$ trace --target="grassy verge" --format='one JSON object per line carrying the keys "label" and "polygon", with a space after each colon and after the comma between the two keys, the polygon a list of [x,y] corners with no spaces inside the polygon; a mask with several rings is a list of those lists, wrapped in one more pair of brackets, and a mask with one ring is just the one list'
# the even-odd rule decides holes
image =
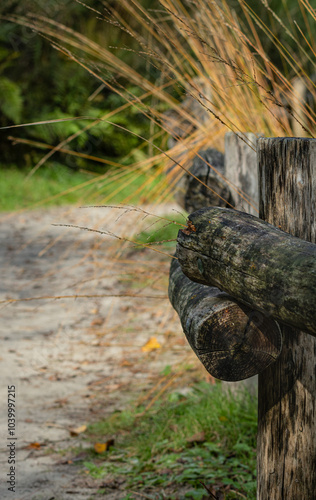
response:
{"label": "grassy verge", "polygon": [[[88,203],[99,204],[108,202],[118,204],[127,199],[131,205],[150,200],[150,191],[163,180],[161,176],[154,176],[151,181],[150,174],[135,173],[124,175],[118,175],[112,171],[107,174],[99,175],[87,172],[73,171],[60,163],[54,163],[42,167],[34,175],[27,177],[27,172],[13,167],[9,168],[0,165],[0,211],[12,211],[23,209],[81,203]],[[147,188],[147,195],[141,188],[146,182]]]}
{"label": "grassy verge", "polygon": [[[114,415],[89,427],[90,440],[100,445],[110,439],[114,444],[107,452],[91,454],[91,459],[84,463],[85,471],[95,478],[104,478],[111,477],[111,483],[124,477],[125,499],[135,498],[132,492],[143,492],[144,498],[161,499],[173,499],[180,498],[176,491],[188,487],[182,498],[195,499],[218,498],[233,499],[242,498],[255,499],[256,421],[256,401],[247,391],[234,396],[223,391],[220,384],[210,385],[204,381],[194,385],[191,391],[185,395],[178,393],[170,393],[167,401],[161,401],[144,414],[140,407]],[[215,497],[210,496],[203,484],[211,491],[215,493]],[[106,479],[104,483],[104,494],[108,493]]]}
{"label": "grassy verge", "polygon": [[[44,206],[74,203],[82,196],[82,190],[68,191],[91,178],[88,174],[78,172],[74,172],[60,164],[52,164],[51,167],[44,167],[37,173],[29,178],[27,178],[27,172],[13,168],[5,168],[0,165],[0,211],[12,211],[24,208],[30,208],[37,204]],[[61,194],[67,191],[64,195]]]}

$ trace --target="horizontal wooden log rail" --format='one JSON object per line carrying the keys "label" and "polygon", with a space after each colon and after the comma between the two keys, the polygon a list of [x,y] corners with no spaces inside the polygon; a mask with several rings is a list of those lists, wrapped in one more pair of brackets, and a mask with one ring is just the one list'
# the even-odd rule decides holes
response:
{"label": "horizontal wooden log rail", "polygon": [[235,298],[238,302],[263,312],[288,325],[316,336],[316,245],[292,236],[252,215],[226,208],[211,207],[198,210],[189,216],[188,228],[179,232],[177,240],[177,254],[183,273],[195,282],[219,288]]}
{"label": "horizontal wooden log rail", "polygon": [[276,360],[281,351],[282,339],[278,324],[271,318],[267,318],[261,313],[239,304],[231,297],[217,288],[206,286],[193,282],[183,274],[178,260],[174,259],[171,263],[169,285],[169,297],[172,304],[179,315],[184,333],[193,350],[209,373],[218,379],[229,381],[236,381],[248,378],[259,373]]}

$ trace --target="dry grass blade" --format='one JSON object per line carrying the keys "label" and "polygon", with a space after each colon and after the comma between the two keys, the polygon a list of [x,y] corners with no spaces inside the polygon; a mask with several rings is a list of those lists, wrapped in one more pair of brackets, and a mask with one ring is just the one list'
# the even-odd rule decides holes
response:
{"label": "dry grass blade", "polygon": [[172,259],[178,259],[175,256],[159,250],[151,247],[151,245],[139,242],[136,241],[125,237],[122,237],[116,234],[111,231],[105,230],[99,230],[77,225],[69,224],[53,224],[53,226],[57,226],[64,227],[74,228],[82,230],[96,233],[113,237],[119,240],[127,242],[132,243],[137,246],[141,246],[145,248],[149,248],[154,251],[161,254],[165,255],[171,258]]}
{"label": "dry grass blade", "polygon": [[78,116],[80,117],[73,117],[57,119],[39,121],[35,122],[20,124],[12,125],[10,126],[0,127],[0,130],[4,130],[8,129],[25,127],[43,125],[70,121],[83,120],[91,120],[95,121],[95,117],[82,116]]}
{"label": "dry grass blade", "polygon": [[12,304],[22,302],[26,302],[44,300],[50,300],[73,299],[101,298],[108,297],[115,297],[120,298],[129,297],[141,299],[152,299],[156,300],[163,299],[169,299],[166,295],[144,295],[128,293],[117,294],[112,293],[108,294],[80,294],[70,295],[48,296],[50,295],[44,296],[32,297],[17,299],[10,299],[0,300],[0,304]]}

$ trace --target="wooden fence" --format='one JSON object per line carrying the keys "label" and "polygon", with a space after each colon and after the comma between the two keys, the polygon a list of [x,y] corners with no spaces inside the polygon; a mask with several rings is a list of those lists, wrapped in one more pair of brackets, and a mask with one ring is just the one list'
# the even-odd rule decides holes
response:
{"label": "wooden fence", "polygon": [[[299,138],[256,138],[252,133],[245,136],[256,146],[252,149],[233,134],[227,134],[225,142],[225,166],[223,174],[229,180],[230,198],[229,206],[211,207],[205,197],[205,207],[201,208],[202,188],[197,209],[189,215],[187,229],[179,231],[176,256],[170,268],[169,297],[180,318],[183,329],[192,348],[208,371],[217,378],[230,381],[240,380],[259,373],[258,454],[258,481],[257,500],[316,500],[316,409],[315,396],[316,360],[316,140]],[[209,183],[213,174],[209,171],[207,178]],[[186,192],[185,199],[190,199],[190,192]]]}

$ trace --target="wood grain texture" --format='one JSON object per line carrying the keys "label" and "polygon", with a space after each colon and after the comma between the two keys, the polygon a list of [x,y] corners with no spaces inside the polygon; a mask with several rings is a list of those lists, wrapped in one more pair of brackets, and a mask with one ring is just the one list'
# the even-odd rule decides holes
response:
{"label": "wood grain texture", "polygon": [[233,296],[242,303],[267,314],[282,322],[302,329],[316,336],[316,245],[292,236],[252,215],[225,208],[209,207],[195,212],[189,216],[190,225],[194,230],[179,231],[177,242],[177,256],[183,272],[192,280],[204,284],[217,287]]}
{"label": "wood grain texture", "polygon": [[174,259],[171,264],[169,282],[169,300],[179,315],[184,333],[193,350],[209,373],[218,379],[228,381],[237,381],[256,375],[276,360],[280,353],[282,341],[279,326],[271,319],[245,306],[238,304],[235,299],[222,292],[218,288],[206,286],[193,282],[183,274],[178,260]]}
{"label": "wood grain texture", "polygon": [[[282,327],[284,342],[281,354],[277,361],[259,376],[258,455],[257,465],[258,469],[258,500],[314,500],[316,496],[316,339],[308,334],[286,327]],[[297,138],[277,138],[273,139],[259,139],[258,146],[259,178],[261,191],[260,200],[260,216],[272,224],[280,226],[293,235],[315,243],[316,225],[315,213],[316,209],[316,140]],[[314,277],[309,273],[307,280]],[[304,303],[302,307],[304,313]]]}
{"label": "wood grain texture", "polygon": [[256,151],[257,135],[250,133],[241,134],[245,141],[240,138],[237,134],[230,132],[225,135],[225,175],[230,182],[236,187],[238,191],[231,189],[233,200],[233,207],[239,210],[258,216],[258,205],[259,201],[257,159]]}

